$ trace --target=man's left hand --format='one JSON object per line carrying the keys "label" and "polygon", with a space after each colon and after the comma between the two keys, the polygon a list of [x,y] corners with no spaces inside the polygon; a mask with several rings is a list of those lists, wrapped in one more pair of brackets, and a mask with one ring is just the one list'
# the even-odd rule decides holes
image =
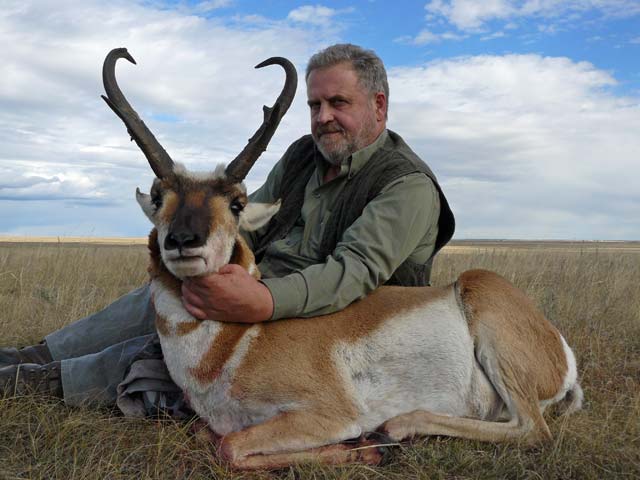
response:
{"label": "man's left hand", "polygon": [[253,323],[262,322],[270,319],[273,313],[273,300],[270,292],[266,286],[258,281],[239,265],[229,264],[220,268],[218,273],[200,277],[192,277],[184,280],[182,286],[183,303],[186,309],[195,317],[202,320],[207,319],[226,322]]}

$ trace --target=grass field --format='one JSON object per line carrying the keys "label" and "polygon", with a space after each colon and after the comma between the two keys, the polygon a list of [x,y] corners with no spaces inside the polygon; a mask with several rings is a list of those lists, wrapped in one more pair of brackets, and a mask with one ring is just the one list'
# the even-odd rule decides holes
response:
{"label": "grass field", "polygon": [[[389,465],[377,468],[358,466],[335,468],[315,466],[294,467],[275,474],[281,478],[347,479],[356,478],[502,478],[563,479],[640,478],[640,243],[458,242],[438,255],[433,282],[439,286],[451,282],[465,269],[481,267],[497,271],[526,291],[564,335],[576,353],[585,397],[584,409],[568,418],[547,416],[555,441],[531,449],[515,445],[493,445],[447,438],[428,438],[394,450]],[[26,397],[0,399],[0,479],[122,479],[273,478],[272,473],[233,474],[217,463],[210,450],[190,436],[187,425],[171,421],[129,420],[111,411],[70,408],[52,399]],[[146,281],[146,251],[142,245],[63,243],[27,243],[18,241],[0,243],[0,346],[36,343],[46,334],[100,308]]]}

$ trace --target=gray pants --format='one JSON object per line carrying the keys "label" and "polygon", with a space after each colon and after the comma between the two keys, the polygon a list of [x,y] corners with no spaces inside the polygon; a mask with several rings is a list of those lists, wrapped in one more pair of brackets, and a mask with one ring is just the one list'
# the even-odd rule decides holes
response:
{"label": "gray pants", "polygon": [[65,403],[75,406],[82,405],[107,406],[114,405],[116,400],[116,387],[123,379],[126,370],[131,364],[133,358],[155,331],[155,314],[151,304],[149,286],[145,285],[121,297],[101,311],[80,320],[46,336],[47,345],[54,360],[60,360]]}

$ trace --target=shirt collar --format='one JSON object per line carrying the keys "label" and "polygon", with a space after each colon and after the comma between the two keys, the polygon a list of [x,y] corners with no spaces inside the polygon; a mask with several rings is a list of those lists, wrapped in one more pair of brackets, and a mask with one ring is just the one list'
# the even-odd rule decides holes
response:
{"label": "shirt collar", "polygon": [[350,176],[355,175],[384,144],[388,136],[386,128],[384,129],[374,142],[367,146],[351,154],[350,167],[348,171]]}

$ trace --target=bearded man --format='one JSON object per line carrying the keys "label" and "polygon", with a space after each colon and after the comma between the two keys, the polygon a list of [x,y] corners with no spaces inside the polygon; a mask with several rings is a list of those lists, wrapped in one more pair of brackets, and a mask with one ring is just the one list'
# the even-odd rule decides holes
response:
{"label": "bearded man", "polygon": [[[264,228],[246,235],[263,278],[259,282],[238,265],[226,265],[215,274],[187,279],[183,284],[183,304],[194,317],[229,322],[254,323],[296,317],[318,317],[307,321],[322,321],[321,315],[337,312],[382,285],[428,286],[434,254],[452,237],[454,218],[433,173],[397,134],[386,128],[389,92],[385,68],[379,57],[372,51],[350,44],[337,44],[312,55],[305,73],[312,131],[292,144],[269,174],[265,184],[250,196],[250,201],[271,203],[281,199],[282,207]],[[109,405],[116,402],[118,387],[133,361],[155,335],[154,315],[146,285],[96,313],[47,336],[41,344],[18,349],[0,348],[0,386],[6,392],[34,390],[62,397],[67,404]],[[174,392],[163,383],[146,382],[157,395],[144,397],[149,411],[157,407],[165,392]]]}

